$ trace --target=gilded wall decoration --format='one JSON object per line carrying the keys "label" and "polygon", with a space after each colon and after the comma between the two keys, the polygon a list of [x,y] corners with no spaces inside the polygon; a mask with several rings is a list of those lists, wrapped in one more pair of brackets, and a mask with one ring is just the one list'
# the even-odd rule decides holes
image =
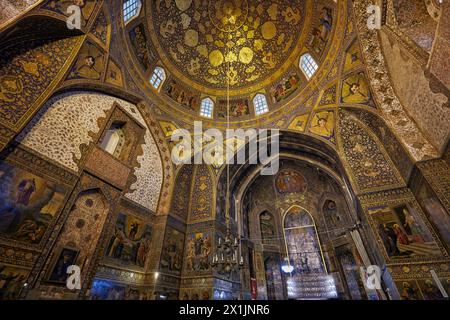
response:
{"label": "gilded wall decoration", "polygon": [[197,167],[195,171],[192,189],[189,222],[199,221],[210,218],[213,216],[214,193],[213,192],[214,184],[213,175],[207,165],[204,164]]}
{"label": "gilded wall decoration", "polygon": [[63,39],[50,41],[48,40],[38,40],[16,43],[1,52],[0,65],[0,119],[3,125],[13,128],[18,128],[27,122],[29,116],[37,107],[41,99],[45,98],[50,88],[60,78],[59,74],[64,72],[72,54],[77,50],[82,37],[72,37]]}
{"label": "gilded wall decoration", "polygon": [[189,211],[189,203],[191,198],[190,196],[192,179],[193,179],[193,165],[184,165],[180,170],[175,181],[175,186],[173,192],[171,211],[173,214],[185,220],[187,219]]}
{"label": "gilded wall decoration", "polygon": [[361,55],[358,41],[355,41],[348,49],[345,54],[345,60],[343,70],[343,72],[346,72],[361,65],[362,63],[361,59]]}
{"label": "gilded wall decoration", "polygon": [[309,114],[306,114],[295,117],[292,121],[289,126],[288,129],[301,132],[304,132],[309,116]]}
{"label": "gilded wall decoration", "polygon": [[335,115],[333,110],[327,110],[325,111],[319,111],[315,113],[312,117],[310,121],[309,130],[310,133],[317,135],[335,144]]}
{"label": "gilded wall decoration", "polygon": [[145,265],[149,252],[151,249],[151,239],[152,229],[150,224],[147,224],[139,218],[126,214],[120,213],[116,221],[114,234],[111,237],[105,253],[106,258],[122,266],[137,266],[143,268]]}
{"label": "gilded wall decoration", "polygon": [[135,105],[111,96],[92,92],[75,91],[57,95],[51,98],[19,136],[17,140],[29,148],[75,172],[79,172],[79,163],[82,156],[80,146],[93,142],[93,135],[98,134],[100,130],[97,120],[106,117],[106,112],[112,108],[114,103],[118,103],[129,114],[146,129],[144,137],[145,142],[142,146],[143,154],[137,158],[138,166],[134,172],[137,180],[133,183],[126,197],[156,212],[163,180],[163,169],[158,148],[144,120]]}
{"label": "gilded wall decoration", "polygon": [[325,106],[330,105],[336,104],[337,100],[337,84],[331,84],[330,86],[322,91],[320,99],[318,102],[317,107]]}
{"label": "gilded wall decoration", "polygon": [[370,16],[367,12],[367,7],[374,3],[369,0],[360,0],[362,1],[352,2],[356,27],[358,34],[364,60],[366,64],[368,78],[374,91],[375,99],[379,104],[385,118],[389,123],[394,132],[406,147],[408,151],[415,160],[420,160],[425,158],[437,156],[437,151],[429,142],[421,132],[418,127],[408,116],[404,107],[400,102],[396,95],[387,71],[386,61],[383,55],[379,39],[377,30],[369,30],[367,27],[367,20]]}
{"label": "gilded wall decoration", "polygon": [[133,47],[138,60],[141,64],[144,69],[147,71],[155,60],[155,57],[152,51],[151,51],[147,42],[147,37],[145,33],[145,27],[141,24],[132,29],[129,33],[130,40]]}
{"label": "gilded wall decoration", "polygon": [[340,135],[339,144],[348,167],[347,169],[355,188],[358,192],[371,191],[398,187],[404,185],[403,180],[389,157],[386,153],[380,141],[372,134],[367,131],[366,127],[352,116],[342,111],[339,114],[339,131]]}
{"label": "gilded wall decoration", "polygon": [[109,39],[110,35],[110,27],[108,19],[104,11],[101,11],[98,15],[93,26],[92,25],[91,33],[95,38],[98,41],[105,47],[108,46]]}
{"label": "gilded wall decoration", "polygon": [[89,190],[79,194],[71,209],[68,217],[56,242],[53,258],[47,273],[45,280],[57,284],[65,284],[68,276],[67,271],[67,267],[74,264],[82,266],[81,274],[86,278],[88,270],[86,267],[92,263],[92,256],[95,251],[106,220],[110,209],[108,202],[104,195],[98,190]]}
{"label": "gilded wall decoration", "polygon": [[87,41],[80,50],[78,57],[67,78],[69,80],[82,78],[94,80],[100,80],[102,76],[105,66],[105,57],[103,51],[91,42]]}
{"label": "gilded wall decoration", "polygon": [[160,267],[161,271],[175,274],[179,275],[181,274],[183,259],[184,242],[185,234],[167,225],[165,233],[163,249],[161,254]]}

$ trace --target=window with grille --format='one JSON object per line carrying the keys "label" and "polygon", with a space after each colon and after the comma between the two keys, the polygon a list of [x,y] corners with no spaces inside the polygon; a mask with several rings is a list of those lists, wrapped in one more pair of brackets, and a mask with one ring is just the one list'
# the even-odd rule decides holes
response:
{"label": "window with grille", "polygon": [[264,94],[258,94],[254,97],[253,102],[255,109],[255,113],[256,115],[260,115],[268,112],[269,110],[267,100]]}
{"label": "window with grille", "polygon": [[202,101],[200,109],[200,116],[210,118],[214,117],[213,116],[213,111],[214,105],[213,101],[209,98],[206,98],[202,100]]}
{"label": "window with grille", "polygon": [[310,79],[315,73],[318,69],[318,65],[312,56],[308,53],[306,53],[301,57],[300,62],[300,67],[308,79]]}
{"label": "window with grille", "polygon": [[123,7],[124,22],[126,23],[130,21],[139,15],[142,5],[140,0],[129,0],[124,2]]}
{"label": "window with grille", "polygon": [[151,85],[156,89],[158,90],[165,79],[166,76],[165,73],[164,69],[160,67],[156,67],[154,71],[150,80]]}

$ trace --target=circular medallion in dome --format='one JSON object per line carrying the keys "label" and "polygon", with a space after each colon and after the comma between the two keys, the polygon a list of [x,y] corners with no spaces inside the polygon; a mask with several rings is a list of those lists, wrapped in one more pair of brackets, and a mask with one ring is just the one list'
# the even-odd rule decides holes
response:
{"label": "circular medallion in dome", "polygon": [[312,11],[311,0],[219,0],[215,1],[197,0],[168,0],[166,1],[148,1],[148,8],[152,9],[148,14],[149,29],[153,43],[161,59],[172,74],[194,88],[205,93],[220,95],[225,93],[228,81],[233,94],[240,94],[245,89],[257,90],[272,82],[277,73],[281,73],[297,59],[301,46],[298,41],[304,36],[306,21],[311,21],[307,11]]}

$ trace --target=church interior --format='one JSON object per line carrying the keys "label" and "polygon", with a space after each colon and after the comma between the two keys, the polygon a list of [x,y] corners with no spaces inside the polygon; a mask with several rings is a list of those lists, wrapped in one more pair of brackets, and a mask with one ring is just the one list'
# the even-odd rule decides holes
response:
{"label": "church interior", "polygon": [[[450,148],[450,0],[2,0],[0,4],[0,300],[446,300],[450,292]],[[214,133],[233,130],[271,133],[252,136],[258,148],[252,151],[251,138],[234,137],[217,143],[231,158],[216,154]],[[270,140],[279,142],[269,148],[279,168],[272,174],[263,174],[266,165],[250,158]],[[193,140],[191,153],[172,137],[180,131]],[[234,161],[240,151],[249,156],[241,162]],[[195,130],[195,123],[203,125],[200,136]],[[174,154],[184,158],[183,162],[174,162]],[[200,162],[190,161],[200,153]]]}

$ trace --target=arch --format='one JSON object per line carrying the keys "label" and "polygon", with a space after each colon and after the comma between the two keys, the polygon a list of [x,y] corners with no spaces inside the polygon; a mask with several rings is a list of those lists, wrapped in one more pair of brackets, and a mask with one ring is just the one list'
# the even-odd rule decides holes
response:
{"label": "arch", "polygon": [[301,56],[299,63],[299,66],[302,71],[308,80],[312,78],[312,77],[316,72],[318,70],[319,66],[313,57],[308,53],[306,53]]}
{"label": "arch", "polygon": [[257,93],[253,99],[253,103],[255,110],[255,114],[257,115],[261,115],[268,112],[269,110],[268,103],[265,95],[260,93],[258,95]]}
{"label": "arch", "polygon": [[208,97],[206,98],[205,98],[201,101],[200,112],[200,116],[208,118],[212,118],[213,117],[214,107],[214,103],[212,99]]}
{"label": "arch", "polygon": [[305,209],[297,205],[294,205],[285,211],[283,218],[283,229],[286,252],[290,265],[294,268],[292,273],[294,274],[327,273],[327,269],[321,247],[321,245],[314,219],[310,213]]}

